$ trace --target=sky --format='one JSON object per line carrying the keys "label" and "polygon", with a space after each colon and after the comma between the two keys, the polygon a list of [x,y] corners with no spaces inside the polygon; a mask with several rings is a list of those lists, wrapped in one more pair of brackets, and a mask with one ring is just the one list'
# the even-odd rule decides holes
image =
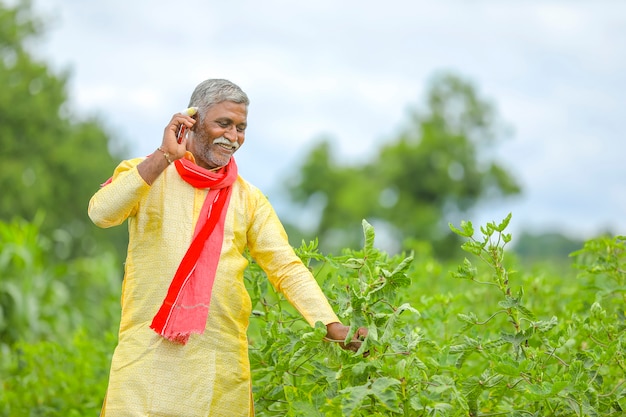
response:
{"label": "sky", "polygon": [[[68,72],[69,106],[77,117],[99,116],[113,136],[127,144],[132,156],[147,155],[160,145],[163,129],[173,114],[185,108],[193,88],[206,78],[226,78],[241,86],[251,99],[245,143],[236,155],[241,175],[264,191],[282,218],[296,219],[293,208],[285,204],[284,183],[320,137],[332,137],[336,161],[361,164],[406,126],[411,109],[423,108],[426,90],[434,75],[449,71],[474,84],[479,94],[494,105],[501,119],[512,131],[493,151],[499,160],[520,183],[524,192],[517,198],[481,205],[465,219],[479,225],[513,215],[509,232],[515,233],[561,232],[573,238],[587,239],[605,231],[626,235],[626,142],[621,131],[626,117],[626,2],[621,1],[389,0],[384,2],[321,0],[310,2],[278,0],[189,1],[141,0],[134,1],[34,0],[34,10],[47,24],[45,36],[32,47],[58,73]],[[361,219],[354,219],[355,227],[360,227]]]}

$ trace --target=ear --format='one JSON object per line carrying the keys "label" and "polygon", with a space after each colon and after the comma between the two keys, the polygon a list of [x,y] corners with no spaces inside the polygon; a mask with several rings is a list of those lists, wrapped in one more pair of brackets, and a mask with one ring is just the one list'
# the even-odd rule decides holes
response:
{"label": "ear", "polygon": [[199,114],[199,112],[198,112],[191,116],[191,117],[196,120],[196,122],[189,130],[192,132],[196,130],[196,126],[198,126],[201,122],[202,124],[203,119]]}

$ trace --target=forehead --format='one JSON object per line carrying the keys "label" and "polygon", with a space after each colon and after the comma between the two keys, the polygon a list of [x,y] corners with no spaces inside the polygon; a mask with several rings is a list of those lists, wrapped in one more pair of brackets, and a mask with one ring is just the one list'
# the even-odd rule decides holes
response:
{"label": "forehead", "polygon": [[230,101],[224,101],[213,105],[208,108],[206,113],[206,117],[211,119],[226,118],[230,119],[238,123],[245,122],[247,117],[247,105],[241,103],[237,103]]}

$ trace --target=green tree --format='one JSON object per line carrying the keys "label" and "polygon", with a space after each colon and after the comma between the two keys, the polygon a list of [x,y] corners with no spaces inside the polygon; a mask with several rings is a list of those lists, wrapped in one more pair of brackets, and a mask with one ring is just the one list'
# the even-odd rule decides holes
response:
{"label": "green tree", "polygon": [[46,213],[41,233],[50,234],[57,241],[58,256],[65,257],[92,251],[96,246],[88,231],[92,227],[86,214],[88,200],[100,183],[110,174],[118,159],[113,157],[109,151],[110,139],[101,122],[95,118],[83,119],[73,114],[68,105],[66,86],[69,73],[54,74],[45,63],[41,62],[27,48],[42,35],[44,27],[42,21],[33,15],[29,1],[20,1],[13,8],[0,3],[0,78],[4,82],[0,93],[0,148],[2,152],[0,156],[0,188],[3,194],[0,204],[0,220],[9,220],[16,217],[32,220],[39,211]]}
{"label": "green tree", "polygon": [[479,95],[475,87],[469,82],[451,74],[443,74],[434,78],[427,92],[426,109],[422,111],[413,110],[408,125],[396,139],[384,145],[373,160],[357,166],[344,166],[333,160],[329,141],[324,140],[315,147],[305,159],[297,175],[286,185],[294,203],[308,205],[315,198],[323,203],[320,220],[314,235],[319,237],[322,246],[354,245],[359,237],[359,231],[355,228],[348,231],[345,227],[365,218],[406,246],[411,246],[410,241],[432,241],[437,254],[446,256],[457,247],[456,238],[447,228],[448,221],[462,217],[479,202],[521,192],[516,182],[490,153],[493,147],[506,133],[498,118],[493,105]]}
{"label": "green tree", "polygon": [[584,241],[570,238],[560,233],[555,232],[535,234],[525,232],[521,234],[513,248],[514,252],[518,255],[520,259],[528,263],[531,263],[543,260],[548,260],[553,264],[558,264],[564,266],[568,266],[572,263],[570,254],[583,246]]}

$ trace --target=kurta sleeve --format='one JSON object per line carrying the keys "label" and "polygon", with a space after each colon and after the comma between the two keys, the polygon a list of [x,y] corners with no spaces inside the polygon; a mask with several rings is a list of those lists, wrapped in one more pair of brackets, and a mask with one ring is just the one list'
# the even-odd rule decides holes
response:
{"label": "kurta sleeve", "polygon": [[150,189],[150,185],[145,182],[138,172],[137,166],[144,158],[137,158],[125,161],[119,164],[110,180],[97,191],[92,197],[89,203],[88,214],[93,223],[100,227],[106,228],[118,225],[122,223],[136,212],[138,204],[141,199]]}
{"label": "kurta sleeve", "polygon": [[260,193],[253,211],[252,222],[248,232],[248,245],[251,255],[267,274],[271,283],[277,291],[283,294],[286,298],[299,312],[312,327],[319,320],[325,325],[340,321],[322,291],[312,274],[295,253],[288,241],[287,235],[273,208],[265,196]]}

